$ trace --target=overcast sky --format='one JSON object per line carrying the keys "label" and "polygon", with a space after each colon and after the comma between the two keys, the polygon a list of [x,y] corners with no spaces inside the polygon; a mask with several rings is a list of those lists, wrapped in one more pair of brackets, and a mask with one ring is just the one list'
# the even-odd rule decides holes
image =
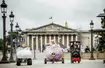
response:
{"label": "overcast sky", "polygon": [[[5,1],[8,6],[7,10],[8,10],[7,14],[6,15],[8,16],[6,22],[6,28],[8,32],[10,30],[10,26],[9,15],[12,10],[15,16],[14,25],[14,31],[15,29],[16,22],[18,22],[20,27],[21,27],[23,31],[24,30],[27,28],[35,28],[39,26],[45,25],[51,23],[53,20],[55,24],[56,23],[64,26],[66,20],[68,23],[68,27],[71,28],[75,29],[79,28],[81,29],[88,30],[89,28],[89,24],[92,19],[94,23],[94,28],[97,29],[101,28],[100,23],[101,19],[96,17],[96,16],[101,13],[103,13],[103,9],[105,8],[105,0],[5,0]],[[2,19],[2,14],[0,11],[0,38],[4,37],[2,36],[3,32],[3,28],[2,24],[3,26]],[[52,15],[53,19],[49,19],[49,17],[51,17]],[[2,2],[2,0],[0,0],[0,5]]]}

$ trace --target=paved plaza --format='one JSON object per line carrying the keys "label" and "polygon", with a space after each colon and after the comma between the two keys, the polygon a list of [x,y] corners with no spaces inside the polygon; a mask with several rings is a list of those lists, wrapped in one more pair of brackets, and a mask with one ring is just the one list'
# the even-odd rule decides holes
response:
{"label": "paved plaza", "polygon": [[[31,66],[27,66],[27,64],[26,63],[22,63],[21,66],[16,66],[16,63],[2,64],[0,64],[0,68],[66,68],[64,67],[69,68],[105,68],[105,64],[103,64],[103,60],[82,60],[81,63],[77,64],[79,63],[71,64],[69,58],[65,57],[65,63],[63,64],[60,62],[56,62],[53,64],[50,62],[49,62],[46,64],[44,64],[44,53],[41,53],[37,52],[36,54],[36,58],[38,59],[34,60],[33,59],[33,64]],[[1,56],[0,58],[1,60]],[[8,54],[8,56],[9,56],[9,55]],[[14,57],[15,57],[15,56],[14,55]]]}
{"label": "paved plaza", "polygon": [[61,64],[61,62],[58,62],[53,64],[49,62],[48,64],[44,64],[43,61],[44,60],[33,60],[33,65],[31,66],[27,66],[26,63],[22,63],[22,65],[20,66],[16,66],[16,64],[15,63],[5,64],[0,64],[0,68],[66,68],[64,67],[69,68],[105,68],[105,64],[103,64],[101,60],[89,61],[91,60],[82,60],[80,64],[75,63],[77,64],[71,64],[69,60],[67,60],[66,59],[65,64]]}

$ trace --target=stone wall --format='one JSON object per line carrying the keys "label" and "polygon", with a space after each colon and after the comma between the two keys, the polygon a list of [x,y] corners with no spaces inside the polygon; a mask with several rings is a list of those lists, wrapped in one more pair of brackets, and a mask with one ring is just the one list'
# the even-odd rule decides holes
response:
{"label": "stone wall", "polygon": [[[93,53],[94,54],[94,58],[97,59],[105,59],[105,53],[95,53],[97,52]],[[81,59],[89,59],[91,55],[91,53],[81,53]],[[71,58],[70,53],[64,53],[64,58],[69,60]]]}
{"label": "stone wall", "polygon": [[[97,59],[104,59],[105,57],[105,53],[93,53],[94,58]],[[89,59],[91,55],[91,53],[82,53],[81,55],[82,59]]]}

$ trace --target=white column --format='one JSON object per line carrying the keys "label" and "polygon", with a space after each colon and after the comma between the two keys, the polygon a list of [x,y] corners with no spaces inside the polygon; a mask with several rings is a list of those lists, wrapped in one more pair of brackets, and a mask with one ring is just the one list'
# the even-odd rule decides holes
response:
{"label": "white column", "polygon": [[51,36],[49,34],[49,43],[51,43]]}
{"label": "white column", "polygon": [[64,34],[62,37],[63,41],[62,39],[62,43],[64,46]]}
{"label": "white column", "polygon": [[[61,38],[62,37],[58,36],[58,42],[60,43]],[[62,42],[61,41],[61,43],[62,43]]]}
{"label": "white column", "polygon": [[78,38],[76,34],[76,41],[78,41]]}
{"label": "white column", "polygon": [[67,35],[67,47],[69,47],[69,35]]}
{"label": "white column", "polygon": [[45,45],[47,42],[47,36],[45,34]]}
{"label": "white column", "polygon": [[73,41],[73,35],[71,35],[71,41]]}
{"label": "white column", "polygon": [[38,36],[36,36],[36,49],[38,52]]}
{"label": "white column", "polygon": [[32,45],[31,46],[33,51],[34,42],[33,44],[34,40],[34,37],[32,35]]}
{"label": "white column", "polygon": [[27,41],[27,46],[29,46],[29,36],[27,36],[27,40],[26,43]]}
{"label": "white column", "polygon": [[41,53],[42,51],[42,35],[41,38],[40,42],[41,40]]}

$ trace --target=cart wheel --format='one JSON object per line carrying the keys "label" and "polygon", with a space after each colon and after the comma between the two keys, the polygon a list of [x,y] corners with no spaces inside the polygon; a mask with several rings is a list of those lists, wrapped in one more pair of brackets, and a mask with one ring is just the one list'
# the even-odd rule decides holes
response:
{"label": "cart wheel", "polygon": [[32,65],[32,59],[27,59],[27,65]]}
{"label": "cart wheel", "polygon": [[45,57],[44,62],[44,64],[47,64],[47,59]]}
{"label": "cart wheel", "polygon": [[71,63],[74,63],[74,61],[71,61]]}
{"label": "cart wheel", "polygon": [[19,66],[21,65],[21,59],[17,59],[17,61],[16,65]]}
{"label": "cart wheel", "polygon": [[64,58],[62,58],[62,64],[64,64]]}
{"label": "cart wheel", "polygon": [[80,63],[80,61],[77,62]]}
{"label": "cart wheel", "polygon": [[53,58],[52,62],[53,64],[55,60]]}
{"label": "cart wheel", "polygon": [[105,63],[105,60],[103,60],[103,63]]}

